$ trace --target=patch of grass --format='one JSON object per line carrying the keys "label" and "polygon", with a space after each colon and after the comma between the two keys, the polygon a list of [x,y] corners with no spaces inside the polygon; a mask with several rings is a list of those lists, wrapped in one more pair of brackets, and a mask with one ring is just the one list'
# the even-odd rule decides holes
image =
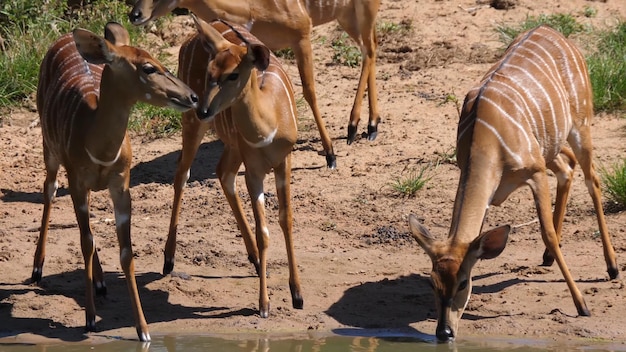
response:
{"label": "patch of grass", "polygon": [[291,60],[291,61],[295,60],[295,54],[292,49],[293,48],[286,48],[275,51],[274,53],[277,57],[286,60]]}
{"label": "patch of grass", "polygon": [[582,13],[584,17],[591,18],[596,17],[597,15],[598,10],[595,8],[591,6],[585,5]]}
{"label": "patch of grass", "polygon": [[150,136],[158,137],[171,135],[181,130],[182,129],[181,118],[181,113],[173,109],[157,107],[146,103],[139,102],[133,109],[129,122],[128,130],[132,131]]}
{"label": "patch of grass", "polygon": [[617,203],[622,208],[626,208],[626,159],[624,159],[620,162],[616,162],[609,167],[602,167],[599,169],[603,185],[603,190],[608,200]]}
{"label": "patch of grass", "polygon": [[351,40],[348,35],[343,31],[340,36],[336,39],[331,42],[331,47],[334,53],[332,57],[332,61],[337,64],[344,65],[350,67],[356,67],[360,65],[361,61],[361,52],[359,48],[355,46],[350,44]]}
{"label": "patch of grass", "polygon": [[594,107],[596,111],[607,111],[626,110],[626,22],[622,22],[613,30],[600,33],[596,51],[587,57],[587,60],[593,92]]}
{"label": "patch of grass", "polygon": [[403,20],[398,23],[391,22],[385,21],[381,21],[377,22],[376,27],[376,32],[382,35],[398,33],[403,34],[411,32],[413,28],[412,21],[410,20]]}
{"label": "patch of grass", "polygon": [[543,24],[546,24],[559,31],[566,37],[568,37],[573,34],[585,31],[585,26],[577,22],[576,18],[568,14],[553,14],[547,15],[543,14],[538,16],[528,16],[524,22],[516,26],[512,26],[501,24],[496,27],[496,32],[499,34],[501,42],[508,46],[511,41],[524,31],[531,29]]}
{"label": "patch of grass", "polygon": [[129,7],[124,1],[95,0],[82,7],[69,7],[66,0],[3,0],[0,4],[0,36],[3,40],[3,55],[0,55],[0,109],[22,105],[25,99],[33,98],[37,86],[39,66],[49,46],[62,35],[70,32],[75,28],[80,27],[88,29],[96,33],[103,33],[105,23],[109,21],[116,21],[121,23],[129,30],[132,42],[142,33],[143,29],[131,26],[127,18]]}
{"label": "patch of grass", "polygon": [[405,176],[396,178],[390,185],[393,191],[398,193],[404,197],[412,197],[428,183],[433,177],[426,175],[431,171],[432,167],[430,164],[420,168],[417,170],[412,170]]}

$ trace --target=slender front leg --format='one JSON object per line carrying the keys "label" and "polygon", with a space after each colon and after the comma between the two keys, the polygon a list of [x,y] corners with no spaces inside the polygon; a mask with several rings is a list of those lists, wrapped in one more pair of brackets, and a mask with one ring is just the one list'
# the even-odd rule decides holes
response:
{"label": "slender front leg", "polygon": [[296,260],[293,239],[293,216],[291,204],[290,188],[291,174],[291,153],[286,158],[284,163],[274,168],[276,183],[277,195],[279,203],[279,222],[284,235],[288,259],[289,271],[289,283],[292,299],[292,306],[297,309],[303,309],[303,298],[301,292],[299,273]]}
{"label": "slender front leg", "polygon": [[583,171],[587,188],[593,202],[603,246],[604,255],[608,273],[610,278],[615,280],[619,275],[619,271],[616,260],[615,252],[608,231],[604,214],[601,195],[600,182],[595,170],[592,157],[593,145],[592,147],[590,132],[588,126],[582,126],[579,131],[581,136],[581,147],[573,146],[574,151]]}
{"label": "slender front leg", "polygon": [[55,197],[58,186],[57,180],[57,176],[60,165],[49,156],[44,145],[44,160],[46,167],[46,177],[44,183],[44,192],[43,196],[44,205],[40,229],[40,232],[34,257],[33,269],[31,276],[31,281],[34,283],[39,283],[42,278],[42,272],[45,259],[45,250],[49,225],[51,205]]}
{"label": "slender front leg", "polygon": [[183,136],[182,150],[177,164],[177,168],[174,181],[174,197],[168,235],[165,249],[164,258],[163,275],[167,275],[173,271],[175,258],[177,230],[181,205],[182,202],[183,190],[189,178],[191,166],[203,137],[209,127],[208,123],[203,123],[198,120],[192,110],[183,114],[182,118]]}
{"label": "slender front leg", "polygon": [[326,156],[327,167],[331,169],[336,169],[336,157],[331,140],[327,131],[325,123],[322,117],[317,104],[315,86],[315,80],[313,72],[313,64],[312,51],[310,38],[308,35],[300,40],[298,43],[292,47],[296,60],[303,87],[303,94],[305,99],[311,108],[318,130],[320,134],[321,140]]}
{"label": "slender front leg", "polygon": [[258,275],[260,280],[259,299],[259,313],[261,317],[266,318],[269,316],[270,305],[267,287],[267,249],[269,246],[269,231],[267,227],[265,211],[265,202],[263,184],[265,174],[262,170],[258,171],[251,168],[246,168],[245,178],[247,187],[252,204],[252,208],[255,221],[255,226],[256,240],[260,263]]}
{"label": "slender front leg", "polygon": [[[256,241],[252,236],[252,231],[244,213],[240,198],[236,189],[236,176],[242,162],[241,156],[239,150],[233,150],[229,145],[226,145],[217,167],[217,175],[219,179],[225,195],[237,222],[238,228],[242,235],[248,256],[249,261],[255,266],[256,273],[260,276],[261,272],[259,257]],[[248,170],[246,170],[246,175],[248,174]]]}
{"label": "slender front leg", "polygon": [[532,178],[528,182],[533,191],[542,233],[542,238],[546,246],[556,261],[568,286],[579,315],[584,316],[591,316],[583,297],[576,285],[574,280],[566,264],[560,248],[552,219],[550,191],[546,173],[543,171],[535,173]]}
{"label": "slender front leg", "polygon": [[[555,173],[557,180],[557,191],[553,214],[553,221],[559,246],[562,238],[562,229],[563,221],[566,210],[567,201],[573,180],[573,174],[576,163],[575,157],[569,148],[564,148],[552,163],[547,166]],[[554,258],[550,253],[550,251],[546,248],[543,255],[543,266],[550,266],[554,263]]]}
{"label": "slender front leg", "polygon": [[79,184],[79,182],[67,172],[70,180],[70,192],[79,228],[81,248],[84,260],[86,285],[85,296],[86,301],[85,305],[86,323],[85,327],[86,331],[96,331],[95,323],[96,313],[94,296],[93,275],[93,254],[95,250],[95,244],[89,220],[89,191],[81,186],[72,185],[72,183]]}
{"label": "slender front leg", "polygon": [[131,199],[128,187],[128,179],[126,179],[123,186],[119,187],[111,186],[109,189],[115,210],[116,228],[117,235],[120,248],[120,262],[125,275],[133,312],[136,324],[136,330],[140,341],[150,341],[150,336],[140,301],[136,282],[130,229],[131,219]]}

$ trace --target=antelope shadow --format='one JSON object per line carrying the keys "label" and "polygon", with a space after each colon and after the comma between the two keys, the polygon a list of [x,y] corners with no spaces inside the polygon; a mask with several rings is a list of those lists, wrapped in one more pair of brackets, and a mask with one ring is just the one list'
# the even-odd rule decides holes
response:
{"label": "antelope shadow", "polygon": [[[30,280],[20,283],[0,283],[0,333],[0,337],[7,337],[27,333],[68,342],[81,341],[87,339],[83,325],[77,326],[67,326],[62,322],[46,317],[44,312],[37,317],[14,317],[12,313],[15,297],[34,293],[45,296],[64,296],[76,301],[78,306],[83,307],[85,303],[84,288],[84,269],[76,270],[53,275],[44,275],[40,286],[29,285]],[[257,313],[254,309],[244,308],[211,306],[210,302],[204,306],[187,306],[168,302],[169,293],[162,290],[150,290],[146,286],[153,282],[164,278],[159,272],[139,273],[135,276],[145,316],[149,324],[188,319],[219,319],[234,316],[251,316]],[[99,319],[96,324],[97,332],[89,334],[101,335],[100,332],[118,329],[128,329],[130,339],[135,340],[132,309],[124,276],[122,272],[109,272],[104,274],[107,285],[107,296],[96,296],[96,308]],[[201,280],[222,279],[214,276]],[[82,315],[80,322],[85,323]]]}

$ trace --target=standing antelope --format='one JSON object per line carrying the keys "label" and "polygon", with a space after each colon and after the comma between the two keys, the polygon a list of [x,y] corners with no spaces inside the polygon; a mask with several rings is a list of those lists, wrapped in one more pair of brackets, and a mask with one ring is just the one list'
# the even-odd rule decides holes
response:
{"label": "standing antelope", "polygon": [[[608,274],[611,279],[618,277],[618,269],[604,217],[598,178],[594,170],[590,127],[593,114],[592,94],[585,60],[579,50],[559,33],[547,26],[540,26],[519,35],[509,47],[502,58],[466,96],[458,127],[457,144],[458,164],[461,171],[448,240],[436,241],[412,214],[409,219],[410,228],[414,237],[432,260],[431,278],[439,314],[436,335],[439,341],[448,341],[456,336],[459,321],[468,302],[472,288],[471,270],[478,259],[491,259],[499,255],[505,247],[510,227],[504,226],[479,234],[489,205],[500,205],[514,190],[525,184],[531,187],[535,201],[545,247],[544,264],[549,266],[555,258],[567,283],[579,315],[590,316],[584,300],[569,271],[559,246],[567,198],[573,178],[573,170],[578,159],[583,171],[588,189],[593,201],[601,234]],[[557,179],[557,191],[554,212],[551,212],[551,198],[546,169],[553,170]]]}
{"label": "standing antelope", "polygon": [[[182,153],[179,159],[174,184],[175,193],[169,232],[165,250],[164,275],[173,270],[177,228],[183,188],[188,180],[191,165],[203,136],[208,129],[212,128],[224,143],[224,150],[217,166],[217,175],[243,237],[249,260],[254,264],[260,280],[259,304],[261,317],[267,317],[269,313],[269,303],[266,278],[266,260],[269,236],[265,218],[263,185],[266,174],[274,170],[279,208],[279,221],[286,243],[289,268],[289,281],[294,308],[301,309],[303,305],[292,237],[292,212],[290,199],[291,151],[297,139],[296,108],[291,82],[275,56],[243,27],[216,21],[209,24],[193,16],[199,32],[183,43],[179,55],[179,76],[201,95],[201,102],[197,112],[191,110],[184,113],[182,119],[183,141]],[[236,189],[236,176],[242,163],[245,167],[245,181],[251,200],[255,223],[256,241],[243,211],[241,201]]]}
{"label": "standing antelope", "polygon": [[130,46],[128,32],[118,23],[107,23],[104,38],[83,29],[77,29],[56,41],[49,49],[41,65],[37,95],[37,104],[42,129],[44,158],[46,173],[44,188],[44,209],[32,276],[34,282],[41,281],[51,204],[57,189],[57,174],[61,164],[66,168],[71,197],[80,231],[81,247],[85,263],[86,291],[86,330],[94,332],[96,316],[93,287],[94,276],[97,291],[105,291],[101,267],[95,249],[95,244],[89,221],[89,191],[108,189],[114,204],[117,235],[120,247],[120,259],[131,298],[138,336],[141,341],[149,341],[150,337],[139,299],[135,277],[130,231],[131,201],[129,190],[130,165],[132,160],[130,143],[126,130],[131,108],[139,100],[158,106],[168,106],[183,111],[197,106],[198,98],[192,90],[143,50]]}
{"label": "standing antelope", "polygon": [[351,144],[357,136],[357,126],[360,119],[362,101],[367,86],[369,106],[368,140],[374,140],[377,135],[377,127],[380,120],[377,101],[377,93],[375,77],[375,66],[377,41],[375,33],[375,21],[381,0],[343,0],[321,1],[297,0],[138,0],[129,15],[130,21],[137,26],[166,14],[176,7],[186,8],[206,21],[220,18],[243,25],[273,51],[289,47],[293,49],[302,82],[304,96],[311,108],[319,131],[326,156],[327,166],[332,169],[336,167],[336,158],[332,144],[317,104],[313,68],[313,58],[311,42],[311,31],[313,27],[337,20],[340,25],[360,47],[363,59],[360,77],[348,127],[347,143]]}

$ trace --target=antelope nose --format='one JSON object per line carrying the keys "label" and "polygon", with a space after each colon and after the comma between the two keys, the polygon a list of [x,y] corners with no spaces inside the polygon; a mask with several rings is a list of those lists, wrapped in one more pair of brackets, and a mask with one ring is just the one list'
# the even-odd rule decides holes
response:
{"label": "antelope nose", "polygon": [[139,19],[143,17],[142,14],[143,13],[139,10],[134,10],[128,15],[131,23],[135,23],[135,22],[139,21]]}
{"label": "antelope nose", "polygon": [[190,97],[191,101],[194,105],[195,107],[199,101],[199,97],[194,93],[192,93]]}
{"label": "antelope nose", "polygon": [[438,341],[442,342],[446,342],[450,341],[454,339],[454,334],[452,330],[449,326],[445,326],[437,329],[436,334]]}

